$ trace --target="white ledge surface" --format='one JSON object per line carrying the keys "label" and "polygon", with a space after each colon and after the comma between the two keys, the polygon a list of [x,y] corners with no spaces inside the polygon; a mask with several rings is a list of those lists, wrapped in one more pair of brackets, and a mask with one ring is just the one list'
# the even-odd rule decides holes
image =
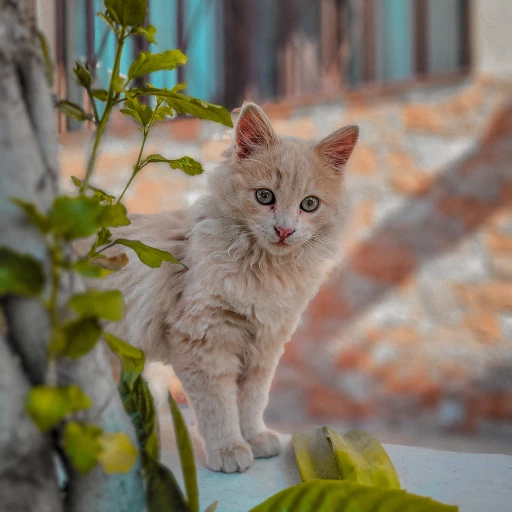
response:
{"label": "white ledge surface", "polygon": [[[461,512],[512,512],[512,456],[489,454],[473,454],[443,451],[396,445],[384,445],[398,473],[403,488],[410,492],[430,497],[448,504],[458,505]],[[277,458],[256,460],[251,468],[242,474],[226,474],[211,472],[205,466],[203,453],[200,445],[194,439],[194,447],[198,472],[201,511],[214,501],[219,500],[218,512],[246,512],[274,494],[300,481],[290,436],[282,436],[284,452]],[[161,422],[161,434],[163,442],[162,461],[172,469],[181,484],[182,480],[179,460],[174,443],[174,434],[168,422]]]}

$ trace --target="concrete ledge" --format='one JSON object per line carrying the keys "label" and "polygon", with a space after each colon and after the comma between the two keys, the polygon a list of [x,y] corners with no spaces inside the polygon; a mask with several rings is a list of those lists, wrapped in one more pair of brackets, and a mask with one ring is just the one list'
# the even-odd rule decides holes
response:
{"label": "concrete ledge", "polygon": [[[402,487],[410,492],[430,497],[448,504],[457,504],[462,512],[509,512],[512,508],[512,456],[461,453],[394,445],[384,445],[399,474]],[[246,473],[228,475],[209,471],[204,465],[204,454],[200,443],[194,436],[194,447],[198,469],[200,496],[202,510],[213,501],[219,500],[218,512],[245,512],[281,490],[300,482],[290,436],[282,436],[284,450],[282,456],[271,459],[259,459]],[[180,466],[174,442],[174,434],[170,420],[161,415],[162,459],[173,471],[178,479],[182,483]]]}

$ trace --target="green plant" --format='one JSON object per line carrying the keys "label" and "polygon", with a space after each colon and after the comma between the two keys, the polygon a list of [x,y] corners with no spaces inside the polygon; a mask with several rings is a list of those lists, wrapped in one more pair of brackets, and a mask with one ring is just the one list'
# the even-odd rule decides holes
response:
{"label": "green plant", "polygon": [[[170,395],[169,400],[185,484],[185,493],[180,489],[172,472],[160,462],[157,419],[152,396],[141,375],[145,360],[143,352],[103,330],[102,321],[120,321],[124,315],[124,301],[119,291],[101,291],[92,289],[67,297],[62,291],[62,279],[76,273],[86,277],[101,278],[125,265],[128,258],[111,259],[103,255],[106,249],[116,244],[131,248],[144,264],[157,268],[165,262],[181,264],[170,252],[148,246],[137,240],[113,239],[110,228],[128,225],[127,211],[120,201],[139,171],[152,162],[163,162],[190,175],[201,174],[202,166],[190,157],[172,160],[158,154],[143,156],[145,144],[153,124],[175,114],[187,114],[231,126],[231,117],[225,109],[181,94],[185,84],[179,84],[171,90],[131,86],[132,79],[160,70],[169,70],[186,63],[186,58],[178,49],[156,54],[142,52],[132,64],[126,78],[120,76],[119,69],[124,44],[128,37],[143,37],[154,43],[156,28],[141,26],[147,11],[146,0],[105,0],[106,11],[98,14],[112,30],[117,42],[115,60],[108,89],[94,89],[93,71],[77,63],[74,70],[77,83],[85,89],[91,105],[91,113],[66,100],[56,101],[56,107],[73,119],[92,122],[97,126],[84,180],[73,177],[78,196],[57,196],[48,212],[41,212],[33,203],[13,198],[45,240],[50,262],[49,270],[33,257],[16,253],[9,248],[0,248],[0,295],[13,294],[41,299],[47,309],[51,330],[48,352],[48,367],[44,384],[32,387],[26,398],[26,408],[40,430],[52,432],[58,448],[78,471],[85,472],[100,464],[107,473],[129,471],[140,452],[146,488],[148,510],[156,512],[176,511],[199,512],[199,496],[195,464],[189,434],[176,404]],[[391,463],[376,441],[369,444],[366,434],[342,436],[326,428],[311,435],[295,436],[295,445],[300,472],[306,482],[280,492],[252,510],[259,511],[326,511],[337,510],[370,511],[427,510],[438,511],[455,509],[394,489],[399,483]],[[105,432],[98,425],[81,421],[81,412],[91,407],[93,401],[76,385],[58,386],[56,367],[61,357],[80,358],[89,352],[102,336],[113,353],[121,359],[123,369],[119,389],[124,406],[135,427],[138,447],[133,446],[126,433]],[[142,140],[138,158],[119,198],[91,185],[98,150],[111,113],[117,106],[139,124]],[[73,258],[70,245],[74,240],[95,235],[95,242],[85,258]],[[49,83],[53,78],[53,67],[44,38],[40,38]],[[142,96],[155,96],[155,106],[151,107],[139,101]],[[96,102],[105,103],[101,116]],[[217,503],[212,503],[206,511],[213,512]],[[381,487],[364,486],[360,483],[370,483]]]}
{"label": "green plant", "polygon": [[[156,415],[148,386],[140,374],[144,366],[144,353],[102,330],[102,321],[119,322],[125,315],[123,298],[120,292],[91,289],[66,298],[62,291],[63,278],[75,273],[88,277],[101,278],[127,264],[126,256],[113,261],[102,253],[115,244],[129,247],[143,263],[151,267],[160,267],[163,262],[182,264],[170,253],[135,240],[113,238],[110,229],[130,224],[122,198],[137,174],[152,162],[164,162],[171,168],[193,175],[203,173],[202,166],[192,158],[169,159],[159,154],[143,155],[146,142],[153,124],[176,114],[186,114],[232,126],[230,114],[226,109],[185,95],[181,92],[187,84],[179,84],[170,90],[153,88],[150,84],[141,88],[131,85],[134,79],[162,70],[171,70],[188,61],[180,50],[171,50],[160,53],[141,52],[131,65],[127,77],[120,76],[120,62],[126,40],[131,37],[144,37],[154,44],[156,28],[142,26],[147,10],[147,0],[105,0],[105,12],[98,13],[112,31],[116,40],[115,58],[108,90],[93,88],[95,72],[77,62],[73,70],[77,84],[85,90],[90,102],[91,112],[67,100],[56,100],[56,108],[77,121],[89,121],[95,124],[94,138],[84,180],[73,177],[78,196],[57,196],[48,212],[39,211],[35,204],[16,198],[12,199],[24,212],[45,240],[50,262],[48,271],[33,257],[16,253],[8,248],[0,248],[0,295],[15,294],[41,299],[47,309],[51,328],[47,357],[47,371],[44,383],[31,389],[26,398],[26,409],[40,430],[53,432],[59,450],[78,471],[87,472],[100,463],[106,473],[130,471],[140,451],[147,494],[148,509],[154,511],[179,510],[198,511],[197,485],[188,435],[178,409],[170,397],[170,402],[180,445],[188,454],[183,459],[187,495],[185,499],[170,470],[160,463]],[[57,365],[60,357],[79,358],[91,351],[103,335],[109,349],[122,359],[123,369],[120,391],[123,403],[135,426],[139,447],[133,446],[127,434],[106,432],[96,425],[82,421],[80,412],[92,407],[92,400],[77,386],[57,386]],[[137,160],[122,192],[118,198],[90,185],[99,148],[112,111],[119,106],[123,114],[134,119],[142,133],[142,141]],[[95,240],[87,256],[79,259],[73,256],[70,245],[74,240],[95,235]],[[49,83],[53,81],[53,66],[44,37],[39,35]],[[154,108],[139,101],[142,96],[156,97]],[[103,109],[98,108],[98,102],[103,103]]]}

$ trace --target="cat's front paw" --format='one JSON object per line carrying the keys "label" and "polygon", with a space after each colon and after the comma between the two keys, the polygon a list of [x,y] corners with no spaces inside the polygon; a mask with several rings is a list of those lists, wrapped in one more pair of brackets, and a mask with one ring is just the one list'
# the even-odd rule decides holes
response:
{"label": "cat's front paw", "polygon": [[226,473],[243,472],[249,468],[253,461],[253,455],[250,445],[244,442],[239,442],[232,445],[219,449],[207,449],[206,458],[206,464],[209,469]]}
{"label": "cat's front paw", "polygon": [[268,430],[261,433],[249,441],[254,458],[267,458],[279,455],[281,451],[281,446],[279,436],[271,431]]}

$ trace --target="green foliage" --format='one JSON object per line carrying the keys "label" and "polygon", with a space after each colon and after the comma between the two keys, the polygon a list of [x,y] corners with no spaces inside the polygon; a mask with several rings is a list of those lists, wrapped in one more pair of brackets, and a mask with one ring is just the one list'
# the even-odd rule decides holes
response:
{"label": "green foliage", "polygon": [[179,114],[188,114],[201,119],[215,121],[229,127],[233,126],[230,113],[223,107],[165,89],[160,89],[149,87],[142,87],[144,88],[131,89],[131,93],[136,96],[157,96],[165,101],[167,105]]}
{"label": "green foliage", "polygon": [[43,290],[45,278],[42,266],[36,259],[29,255],[17,253],[6,247],[0,247],[0,296],[8,294],[15,294],[29,297],[39,295]]}
{"label": "green foliage", "polygon": [[28,413],[41,431],[47,431],[57,425],[63,418],[72,413],[81,410],[88,409],[92,404],[91,400],[77,385],[66,386],[68,387],[33,386],[25,398],[25,406]]}
{"label": "green foliage", "polygon": [[68,303],[69,308],[73,310],[79,315],[85,317],[96,317],[115,322],[122,320],[125,314],[125,310],[123,296],[119,290],[100,290],[91,288],[82,293],[73,295],[70,299]]}
{"label": "green foliage", "polygon": [[123,376],[122,380],[125,385],[127,385],[129,390],[132,390],[135,381],[142,372],[145,364],[145,357],[143,352],[110,333],[104,332],[103,335],[111,351],[117,355],[121,360],[123,371]]}
{"label": "green foliage", "polygon": [[136,462],[138,452],[137,448],[133,445],[130,438],[127,434],[120,432],[104,433],[100,438],[100,442],[101,450],[97,457],[98,461],[102,466],[104,470],[107,474],[118,473],[128,473]]}
{"label": "green foliage", "polygon": [[397,473],[387,453],[379,442],[363,430],[355,429],[342,436],[337,432],[327,427],[323,427],[322,431],[330,444],[342,475],[342,479],[364,484],[400,489],[400,483]]}
{"label": "green foliage", "polygon": [[156,33],[156,29],[154,26],[150,25],[146,27],[139,27],[135,28],[132,32],[135,34],[140,35],[144,37],[151,43],[156,45],[157,43],[155,39],[154,40],[154,36]]}
{"label": "green foliage", "polygon": [[127,216],[127,211],[124,205],[120,204],[116,204],[112,205],[108,204],[103,206],[100,215],[98,219],[98,225],[105,227],[120,227],[130,225],[130,222]]}
{"label": "green foliage", "polygon": [[148,512],[189,512],[189,508],[181,490],[172,472],[165,466],[153,458],[143,455],[143,464],[146,484],[148,507]]}
{"label": "green foliage", "polygon": [[75,272],[79,273],[82,277],[89,278],[96,278],[101,279],[105,277],[111,273],[111,270],[109,270],[100,266],[96,265],[90,263],[88,258],[87,258],[76,261],[71,267]]}
{"label": "green foliage", "polygon": [[93,79],[91,72],[77,61],[76,60],[73,70],[76,79],[76,83],[81,86],[87,89],[92,85]]}
{"label": "green foliage", "polygon": [[175,434],[185,486],[189,508],[190,512],[199,512],[199,493],[197,481],[196,470],[194,455],[190,438],[185,422],[178,407],[171,394],[169,392],[168,399],[174,426]]}
{"label": "green foliage", "polygon": [[168,261],[172,263],[184,265],[170,253],[166,251],[151,247],[139,241],[124,239],[116,239],[114,244],[120,244],[133,249],[141,261],[148,266],[154,268],[160,267],[164,261]]}
{"label": "green foliage", "polygon": [[126,100],[124,105],[126,106],[121,110],[121,112],[131,117],[139,124],[145,127],[152,124],[153,117],[154,111],[150,106],[140,103],[136,97],[131,100]]}
{"label": "green foliage", "polygon": [[122,27],[135,26],[142,24],[146,16],[147,6],[146,0],[105,0],[105,6],[109,14],[116,23]]}
{"label": "green foliage", "polygon": [[114,18],[110,15],[108,11],[107,12],[107,13],[98,12],[97,15],[111,28],[113,32],[117,33],[115,25]]}
{"label": "green foliage", "polygon": [[204,170],[201,164],[192,158],[187,156],[172,160],[166,158],[159,154],[152,154],[145,158],[141,163],[141,167],[151,162],[162,162],[166,163],[173,169],[180,169],[187,174],[193,176],[201,174]]}
{"label": "green foliage", "polygon": [[54,67],[48,45],[47,41],[43,33],[40,30],[38,33],[38,37],[40,44],[44,62],[45,64],[47,80],[49,85],[51,86],[53,85]]}
{"label": "green foliage", "polygon": [[94,98],[100,100],[98,101],[106,102],[108,98],[108,93],[109,92],[104,89],[91,89],[91,93],[93,97]]}
{"label": "green foliage", "polygon": [[425,497],[410,494],[403,490],[374,487],[355,483],[336,480],[309,480],[281,491],[253,509],[249,512],[293,512],[297,511],[306,512],[331,512],[336,511],[347,512],[419,512],[457,512],[459,507],[446,505]]}
{"label": "green foliage", "polygon": [[82,473],[87,473],[97,464],[99,455],[101,451],[100,437],[103,433],[103,429],[94,425],[75,422],[69,422],[64,426],[63,443],[63,448],[70,459],[75,469]]}
{"label": "green foliage", "polygon": [[95,233],[99,226],[98,220],[101,212],[101,206],[97,198],[87,197],[82,195],[76,197],[62,196],[58,196],[53,203],[50,212],[50,221],[55,233],[66,240],[72,240],[80,238],[85,238]]}
{"label": "green foliage", "polygon": [[319,427],[307,432],[294,433],[292,437],[293,444],[298,467],[301,478],[304,481],[318,479],[341,479],[342,475],[337,463],[332,449],[323,432]]}
{"label": "green foliage", "polygon": [[158,426],[155,413],[154,402],[147,383],[143,379],[139,374],[134,380],[131,376],[125,377],[124,372],[123,373],[119,389],[125,410],[131,418],[135,427],[138,443],[142,451],[146,453],[155,460],[158,460],[159,456]]}
{"label": "green foliage", "polygon": [[43,233],[47,233],[50,229],[50,223],[47,216],[40,212],[36,205],[30,202],[24,200],[20,198],[14,198],[10,200],[22,209],[28,217],[31,223],[39,229]]}
{"label": "green foliage", "polygon": [[57,102],[56,107],[67,116],[78,121],[83,121],[92,120],[93,116],[85,113],[83,109],[78,105],[72,102],[66,100],[62,100]]}
{"label": "green foliage", "polygon": [[102,330],[101,326],[97,318],[93,317],[84,317],[64,323],[60,330],[60,334],[53,339],[48,348],[50,353],[73,358],[78,358],[88,353],[95,345],[101,336]]}
{"label": "green foliage", "polygon": [[181,51],[176,49],[177,50],[168,50],[162,53],[157,54],[153,54],[150,52],[141,52],[135,61],[131,65],[128,72],[128,80],[158,71],[175,69],[179,65],[183,65],[187,62],[187,58]]}
{"label": "green foliage", "polygon": [[[110,204],[115,200],[115,196],[108,194],[102,190],[98,188],[89,185],[89,189],[93,191],[95,196],[99,198],[101,201],[105,201]],[[71,178],[75,186],[79,188],[82,186],[82,181],[77,178],[73,176]]]}
{"label": "green foliage", "polygon": [[351,481],[363,484],[394,488],[400,488],[398,476],[392,462],[381,444],[367,433],[361,430],[352,430],[343,436],[328,427],[322,427],[306,432],[293,434],[292,439],[300,475],[303,481],[315,479],[339,479]]}

